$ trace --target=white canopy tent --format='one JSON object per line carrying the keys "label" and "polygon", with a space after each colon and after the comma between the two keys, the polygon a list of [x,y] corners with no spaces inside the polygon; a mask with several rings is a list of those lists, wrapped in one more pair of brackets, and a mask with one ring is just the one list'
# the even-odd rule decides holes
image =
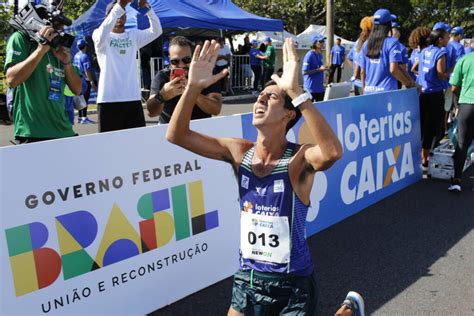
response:
{"label": "white canopy tent", "polygon": [[[270,37],[272,40],[272,45],[277,49],[281,49],[283,45],[283,39],[290,37],[294,39],[297,44],[297,36],[293,34],[286,31],[281,32],[261,31],[256,32],[256,33],[248,35],[250,40],[256,39],[261,44],[266,37]],[[244,41],[245,34],[240,34],[235,36],[233,42],[235,48],[239,45],[243,45]]]}
{"label": "white canopy tent", "polygon": [[[312,44],[311,41],[311,37],[317,34],[321,35],[326,36],[326,26],[324,25],[310,25],[307,29],[298,35],[296,37],[299,44],[299,48],[302,49],[310,49]],[[354,44],[354,42],[350,41],[339,36],[335,34],[334,37],[334,42],[337,38],[341,38],[341,44],[345,47],[347,52]]]}

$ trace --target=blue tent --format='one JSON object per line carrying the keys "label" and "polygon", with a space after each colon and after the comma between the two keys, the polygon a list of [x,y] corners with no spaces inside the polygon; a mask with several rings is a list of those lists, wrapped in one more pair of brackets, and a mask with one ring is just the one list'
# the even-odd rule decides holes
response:
{"label": "blue tent", "polygon": [[[164,29],[203,29],[237,31],[283,31],[283,24],[281,20],[264,18],[250,13],[238,7],[231,0],[149,0],[149,2],[159,18]],[[73,23],[71,29],[80,36],[88,36],[100,25],[105,17],[105,8],[112,0],[97,0],[94,5]],[[128,5],[127,8],[127,26],[143,28],[147,27],[148,19],[140,14]]]}

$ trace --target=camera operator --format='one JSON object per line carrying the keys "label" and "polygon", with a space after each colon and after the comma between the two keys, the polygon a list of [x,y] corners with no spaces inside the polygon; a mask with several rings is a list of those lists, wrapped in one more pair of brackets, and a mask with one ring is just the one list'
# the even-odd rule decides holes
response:
{"label": "camera operator", "polygon": [[5,64],[7,86],[13,89],[13,103],[14,135],[17,143],[27,143],[73,136],[75,135],[65,109],[63,92],[66,83],[74,93],[80,95],[82,86],[80,76],[76,73],[71,63],[71,57],[67,48],[62,46],[51,48],[49,44],[55,37],[59,35],[57,30],[62,27],[57,25],[56,29],[51,26],[45,26],[40,29],[39,34],[45,44],[41,44],[31,40],[25,33],[18,31],[14,32],[8,40]]}
{"label": "camera operator", "polygon": [[132,0],[118,0],[109,4],[106,9],[106,17],[98,29],[94,31],[92,36],[94,43],[101,72],[99,79],[98,94],[97,100],[99,108],[99,132],[105,132],[145,126],[145,120],[141,100],[141,92],[138,77],[136,58],[138,50],[154,40],[162,34],[161,23],[153,10],[146,0],[139,0],[140,11],[148,9],[146,13],[151,26],[145,30],[125,30],[126,17],[125,8]]}
{"label": "camera operator", "polygon": [[[187,84],[187,71],[192,60],[193,44],[189,40],[182,36],[177,36],[172,39],[169,46],[170,69],[165,69],[159,72],[152,81],[151,87],[150,96],[146,104],[149,117],[155,117],[159,115],[159,124],[165,124],[169,123],[174,110]],[[220,113],[222,105],[221,85],[217,82],[203,90],[196,100],[196,105],[193,109],[191,119],[200,119],[207,118]],[[172,72],[177,69],[184,70],[184,74],[179,75],[172,79]]]}

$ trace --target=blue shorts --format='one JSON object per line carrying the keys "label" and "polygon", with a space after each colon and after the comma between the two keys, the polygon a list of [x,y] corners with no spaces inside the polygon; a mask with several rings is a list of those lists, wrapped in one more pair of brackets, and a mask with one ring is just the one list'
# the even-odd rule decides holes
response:
{"label": "blue shorts", "polygon": [[315,315],[317,308],[317,289],[314,274],[307,276],[284,275],[268,273],[263,273],[255,271],[239,271],[235,273],[233,287],[231,307],[236,311],[248,315]]}

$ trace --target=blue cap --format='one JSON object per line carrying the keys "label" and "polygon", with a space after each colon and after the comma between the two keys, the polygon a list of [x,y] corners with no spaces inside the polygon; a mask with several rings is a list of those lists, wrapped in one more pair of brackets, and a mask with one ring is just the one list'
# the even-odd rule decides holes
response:
{"label": "blue cap", "polygon": [[318,41],[321,41],[326,39],[326,37],[320,34],[316,34],[311,37],[311,42],[314,43]]}
{"label": "blue cap", "polygon": [[433,29],[434,30],[442,29],[448,32],[451,32],[451,27],[447,24],[443,22],[438,22],[434,24]]}
{"label": "blue cap", "polygon": [[378,25],[385,24],[394,20],[397,18],[395,15],[391,14],[389,10],[387,9],[379,9],[374,13],[373,20],[375,25]]}
{"label": "blue cap", "polygon": [[392,22],[391,24],[392,28],[400,29],[401,28],[399,24],[396,22]]}
{"label": "blue cap", "polygon": [[83,39],[79,39],[76,44],[77,48],[80,49],[81,49],[87,45],[87,42]]}
{"label": "blue cap", "polygon": [[272,39],[269,37],[265,37],[263,41],[264,42],[272,42]]}
{"label": "blue cap", "polygon": [[451,34],[458,35],[462,35],[464,38],[464,32],[462,28],[463,27],[457,26],[455,27],[451,30]]}
{"label": "blue cap", "polygon": [[258,41],[255,39],[251,40],[250,43],[251,45],[255,45],[258,44]]}

